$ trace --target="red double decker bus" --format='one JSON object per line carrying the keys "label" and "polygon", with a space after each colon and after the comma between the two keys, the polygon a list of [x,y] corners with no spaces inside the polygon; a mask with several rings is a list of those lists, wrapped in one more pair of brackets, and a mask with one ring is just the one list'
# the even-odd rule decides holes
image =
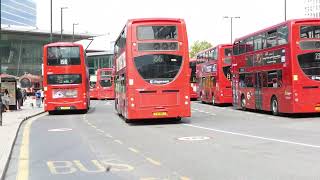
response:
{"label": "red double decker bus", "polygon": [[233,47],[234,54],[233,63],[233,69],[234,105],[239,108],[246,109],[246,108],[270,111],[275,115],[282,113],[305,113],[320,112],[320,98],[318,94],[320,90],[320,19],[298,19],[284,22],[249,35],[235,40]]}
{"label": "red double decker bus", "polygon": [[190,96],[191,100],[195,100],[198,99],[198,95],[197,90],[198,92],[198,86],[197,82],[196,73],[197,59],[190,59],[190,61],[189,66],[191,70],[190,81]]}
{"label": "red double decker bus", "polygon": [[74,43],[64,42],[58,43],[52,43],[44,46],[43,53],[43,75],[44,93],[45,97],[44,101],[45,107],[44,105],[45,110],[52,114],[57,111],[70,110],[82,110],[83,112],[87,112],[89,108],[90,104],[89,89],[89,76],[87,66],[85,60],[85,53],[82,45]]}
{"label": "red double decker bus", "polygon": [[190,104],[190,75],[189,64],[188,43],[186,30],[186,26],[184,20],[180,19],[152,18],[154,19],[137,19],[129,20],[116,41],[115,46],[115,65],[116,69],[115,84],[115,106],[117,113],[123,115],[127,122],[134,119],[167,118],[175,118],[179,120],[182,117],[188,117],[191,115]]}
{"label": "red double decker bus", "polygon": [[231,66],[232,50],[232,45],[225,44],[223,45],[219,45],[215,47],[205,50],[197,54],[197,58],[199,59],[199,62],[205,62],[199,65],[199,70],[200,71],[199,75],[199,93],[201,102],[216,104],[231,104],[232,102],[231,74],[230,70]]}
{"label": "red double decker bus", "polygon": [[90,82],[91,86],[90,91],[90,98],[101,99],[114,99],[114,92],[113,73],[113,68],[101,68],[97,70],[96,80],[94,84],[91,80]]}

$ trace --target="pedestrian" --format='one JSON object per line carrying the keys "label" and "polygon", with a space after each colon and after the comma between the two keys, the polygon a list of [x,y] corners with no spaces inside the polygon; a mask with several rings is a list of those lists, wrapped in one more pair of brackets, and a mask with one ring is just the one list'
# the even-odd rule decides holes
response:
{"label": "pedestrian", "polygon": [[9,93],[7,89],[6,90],[5,88],[4,93],[2,97],[2,101],[5,107],[5,111],[10,111],[9,106],[10,101],[10,97]]}
{"label": "pedestrian", "polygon": [[41,92],[39,89],[35,94],[36,102],[36,106],[40,108],[41,106]]}
{"label": "pedestrian", "polygon": [[22,99],[23,98],[22,93],[20,88],[17,88],[16,93],[17,108],[17,109],[21,109]]}
{"label": "pedestrian", "polygon": [[44,97],[44,93],[43,89],[40,90],[41,94],[41,101],[43,105]]}
{"label": "pedestrian", "polygon": [[25,89],[22,90],[23,97],[23,101],[26,101],[27,97],[27,93]]}

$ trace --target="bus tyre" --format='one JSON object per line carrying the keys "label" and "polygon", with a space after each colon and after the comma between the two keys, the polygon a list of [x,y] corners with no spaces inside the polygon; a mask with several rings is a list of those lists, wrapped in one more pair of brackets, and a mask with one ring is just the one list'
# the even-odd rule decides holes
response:
{"label": "bus tyre", "polygon": [[48,111],[49,115],[55,115],[55,111]]}
{"label": "bus tyre", "polygon": [[242,110],[246,110],[246,100],[243,94],[241,97],[241,108]]}
{"label": "bus tyre", "polygon": [[131,123],[131,120],[124,117],[125,122],[127,123]]}
{"label": "bus tyre", "polygon": [[216,96],[212,95],[212,104],[215,105],[216,105],[215,101],[215,97]]}
{"label": "bus tyre", "polygon": [[271,100],[271,111],[273,115],[278,116],[279,114],[279,105],[276,97],[273,96]]}

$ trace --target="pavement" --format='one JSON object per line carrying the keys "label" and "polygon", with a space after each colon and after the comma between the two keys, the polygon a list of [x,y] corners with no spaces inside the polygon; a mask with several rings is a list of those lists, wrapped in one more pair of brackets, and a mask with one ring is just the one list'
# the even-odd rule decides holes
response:
{"label": "pavement", "polygon": [[8,169],[5,175],[5,180],[58,180],[114,179],[143,180],[236,180],[296,180],[300,179],[307,180],[320,179],[319,169],[320,165],[320,115],[315,115],[284,117],[277,117],[267,113],[235,110],[231,107],[221,107],[192,101],[192,118],[183,118],[180,123],[173,120],[150,120],[126,124],[123,119],[116,114],[113,101],[92,101],[90,110],[87,114],[71,113],[56,115],[48,115],[44,114],[23,123],[17,137]]}
{"label": "pavement", "polygon": [[24,106],[21,107],[21,110],[13,110],[9,112],[3,112],[2,117],[2,126],[0,126],[0,179],[3,179],[4,173],[7,167],[9,160],[10,155],[17,135],[20,127],[20,124],[25,120],[41,113],[44,112],[43,108],[32,107],[31,104],[32,102],[35,106],[35,100],[30,97],[28,97],[28,99],[24,102]]}

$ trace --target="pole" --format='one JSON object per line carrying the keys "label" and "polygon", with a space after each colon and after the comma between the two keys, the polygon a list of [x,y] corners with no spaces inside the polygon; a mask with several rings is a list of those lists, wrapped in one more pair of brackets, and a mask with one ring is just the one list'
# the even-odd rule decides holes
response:
{"label": "pole", "polygon": [[72,42],[74,42],[74,28],[75,24],[73,22],[73,29]]}
{"label": "pole", "polygon": [[286,5],[286,0],[284,0],[284,13],[285,21],[287,20],[286,13],[287,15],[286,10],[287,12]]}
{"label": "pole", "polygon": [[232,45],[233,43],[233,19],[236,18],[237,19],[241,17],[238,16],[225,16],[222,18],[227,19],[229,18],[230,20],[230,39]]}
{"label": "pole", "polygon": [[63,9],[61,6],[61,42],[63,38],[62,32],[63,34]]}
{"label": "pole", "polygon": [[233,17],[230,17],[231,23],[231,44],[233,44]]}
{"label": "pole", "polygon": [[74,42],[74,33],[75,25],[78,25],[78,23],[73,23],[73,29],[72,42]]}
{"label": "pole", "polygon": [[61,42],[63,39],[63,9],[67,9],[67,7],[61,7]]}
{"label": "pole", "polygon": [[53,22],[52,17],[53,19],[52,14],[52,0],[50,0],[50,42],[53,42],[53,38],[52,31],[53,31],[52,24]]}

